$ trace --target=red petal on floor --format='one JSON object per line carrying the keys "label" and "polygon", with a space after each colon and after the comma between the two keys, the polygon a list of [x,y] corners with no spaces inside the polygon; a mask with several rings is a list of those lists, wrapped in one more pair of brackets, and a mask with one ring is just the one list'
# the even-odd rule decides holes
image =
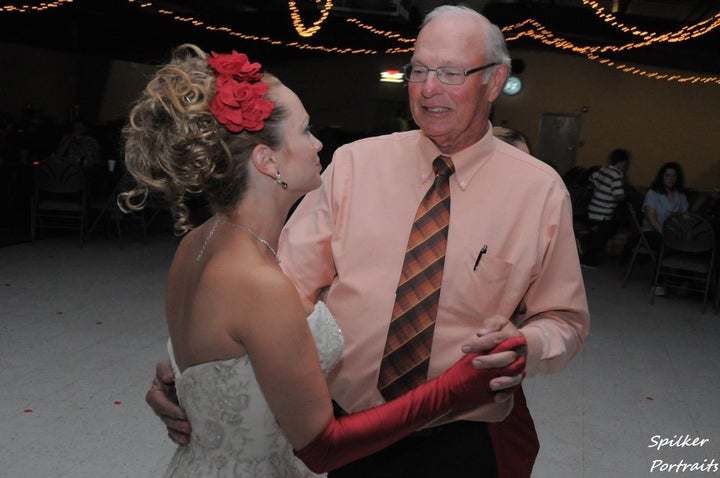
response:
{"label": "red petal on floor", "polygon": [[58,311],[57,310],[56,315],[63,315],[63,312],[62,311]]}
{"label": "red petal on floor", "polygon": [[654,400],[654,398],[647,396],[649,397],[646,397],[647,400]]}
{"label": "red petal on floor", "polygon": [[25,408],[24,413],[31,413],[34,411],[31,409],[26,409]]}
{"label": "red petal on floor", "polygon": [[113,404],[117,405],[121,405],[122,403],[121,401],[117,400],[113,402],[115,403]]}
{"label": "red petal on floor", "polygon": [[100,321],[99,321],[95,323],[97,324],[95,325],[101,325],[104,323]]}

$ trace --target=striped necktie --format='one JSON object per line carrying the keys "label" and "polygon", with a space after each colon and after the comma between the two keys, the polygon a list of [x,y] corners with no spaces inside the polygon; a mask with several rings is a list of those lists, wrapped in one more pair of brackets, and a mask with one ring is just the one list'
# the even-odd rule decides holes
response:
{"label": "striped necktie", "polygon": [[434,162],[435,179],[419,206],[412,226],[397,292],[379,377],[378,388],[386,400],[397,397],[426,381],[441,285],[450,215],[450,196],[449,177],[454,173],[454,167],[450,158],[439,156]]}

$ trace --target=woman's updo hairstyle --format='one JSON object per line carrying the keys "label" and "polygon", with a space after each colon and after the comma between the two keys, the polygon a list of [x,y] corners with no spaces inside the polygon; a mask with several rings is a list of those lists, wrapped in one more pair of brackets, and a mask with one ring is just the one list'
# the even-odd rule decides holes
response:
{"label": "woman's updo hairstyle", "polygon": [[[214,213],[230,211],[243,196],[247,185],[247,169],[250,156],[256,145],[264,144],[276,150],[282,143],[280,123],[286,115],[284,108],[276,103],[260,131],[232,133],[215,118],[208,107],[216,94],[215,74],[208,64],[208,55],[195,45],[185,43],[174,50],[170,62],[161,67],[150,81],[130,112],[129,123],[123,130],[125,141],[125,167],[138,184],[132,190],[122,193],[117,200],[124,211],[135,211],[143,208],[150,193],[158,191],[169,205],[175,222],[174,227],[178,234],[184,234],[194,227],[189,221],[190,212],[186,204],[187,199],[196,196],[204,197]],[[261,80],[270,86],[269,97],[273,87],[281,84],[277,77],[264,73]]]}

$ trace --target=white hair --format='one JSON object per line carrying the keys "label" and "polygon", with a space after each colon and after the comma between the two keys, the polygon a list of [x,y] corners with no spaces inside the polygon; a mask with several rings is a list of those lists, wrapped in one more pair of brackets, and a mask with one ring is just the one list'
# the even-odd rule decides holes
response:
{"label": "white hair", "polygon": [[[443,5],[435,8],[426,15],[423,20],[420,27],[420,32],[430,22],[439,17],[447,15],[468,15],[475,18],[482,24],[486,39],[486,58],[489,63],[494,62],[498,64],[506,64],[510,69],[511,58],[503,35],[499,27],[488,20],[485,16],[473,9],[463,5]],[[483,83],[485,84],[490,80],[492,69],[487,69],[483,74]]]}

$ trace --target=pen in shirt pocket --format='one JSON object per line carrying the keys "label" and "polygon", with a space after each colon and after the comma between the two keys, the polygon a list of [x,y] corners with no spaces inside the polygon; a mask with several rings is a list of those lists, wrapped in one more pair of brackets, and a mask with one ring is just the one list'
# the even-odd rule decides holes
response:
{"label": "pen in shirt pocket", "polygon": [[474,264],[473,270],[476,271],[479,264],[483,255],[488,252],[487,251],[488,247],[485,243],[480,250]]}

